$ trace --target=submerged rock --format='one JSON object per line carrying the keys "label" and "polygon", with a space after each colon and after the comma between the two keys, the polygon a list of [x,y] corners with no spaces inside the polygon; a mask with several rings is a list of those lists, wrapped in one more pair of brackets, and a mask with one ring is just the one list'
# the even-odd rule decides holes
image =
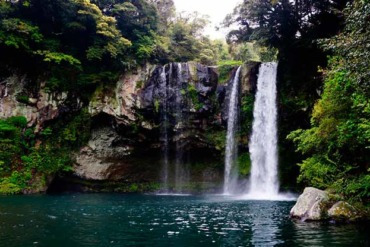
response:
{"label": "submerged rock", "polygon": [[290,212],[290,216],[294,218],[298,218],[303,221],[310,220],[321,220],[325,218],[325,208],[324,204],[328,201],[329,197],[327,192],[311,187],[307,187],[304,191],[299,197],[296,203]]}

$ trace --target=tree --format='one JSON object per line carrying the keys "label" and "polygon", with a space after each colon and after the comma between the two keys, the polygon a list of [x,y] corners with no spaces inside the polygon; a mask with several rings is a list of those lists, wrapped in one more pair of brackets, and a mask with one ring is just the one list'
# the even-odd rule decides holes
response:
{"label": "tree", "polygon": [[180,13],[176,18],[170,28],[169,33],[170,42],[169,47],[169,56],[170,60],[175,61],[184,62],[194,60],[196,60],[201,52],[202,48],[202,39],[204,40],[202,33],[202,31],[207,24],[207,19],[197,13]]}
{"label": "tree", "polygon": [[368,64],[369,60],[368,53],[368,44],[369,38],[367,28],[370,14],[369,9],[370,3],[365,1],[357,0],[346,8],[346,26],[343,32],[329,40],[323,41],[325,47],[337,55],[330,60],[330,67],[324,71],[325,78],[324,89],[319,101],[314,106],[311,119],[311,127],[307,129],[299,129],[291,133],[288,137],[296,143],[298,151],[302,152],[306,157],[300,165],[300,172],[299,180],[304,183],[324,188],[331,188],[348,198],[360,200],[366,203],[370,197],[370,156],[368,150],[370,146],[370,121],[369,82],[368,70],[364,64]]}
{"label": "tree", "polygon": [[174,21],[176,14],[175,6],[173,0],[149,0],[149,2],[155,5],[159,16],[159,20],[158,31],[159,35],[165,36],[168,32],[168,29],[173,21]]}
{"label": "tree", "polygon": [[368,66],[370,62],[370,51],[369,47],[370,41],[370,32],[369,28],[370,22],[370,12],[369,1],[359,1],[357,0],[345,10],[345,14],[347,15],[346,22],[346,26],[343,32],[331,39],[323,40],[322,43],[326,49],[339,55],[346,58],[343,62],[343,65],[349,73],[353,80],[369,95],[370,81],[370,72]]}
{"label": "tree", "polygon": [[341,0],[330,1],[328,0],[297,0],[293,1],[285,0],[246,0],[234,9],[234,12],[226,17],[224,23],[225,26],[230,26],[234,24],[238,24],[239,28],[230,32],[228,36],[229,41],[242,41],[257,40],[266,45],[278,48],[282,46],[286,46],[286,42],[303,39],[308,39],[313,40],[320,37],[329,37],[337,33],[341,26],[340,20],[342,20],[341,11],[349,1]]}

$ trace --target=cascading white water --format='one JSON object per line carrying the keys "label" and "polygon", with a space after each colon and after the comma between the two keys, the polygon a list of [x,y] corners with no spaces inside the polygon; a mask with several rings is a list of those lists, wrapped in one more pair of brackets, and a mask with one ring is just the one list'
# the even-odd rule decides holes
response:
{"label": "cascading white water", "polygon": [[240,73],[241,67],[239,67],[236,72],[234,78],[232,82],[232,89],[229,98],[228,112],[227,133],[226,141],[225,160],[224,185],[224,194],[232,194],[233,191],[236,184],[237,178],[237,174],[235,165],[236,161],[237,151],[237,145],[235,141],[235,133],[237,128],[238,110],[238,93],[240,77]]}
{"label": "cascading white water", "polygon": [[161,121],[162,123],[160,131],[161,131],[161,137],[163,144],[162,156],[163,154],[162,161],[162,178],[163,186],[162,190],[164,191],[168,191],[169,169],[169,153],[168,122],[168,107],[167,94],[168,96],[167,87],[167,82],[166,80],[165,65],[162,69],[159,80],[162,87],[164,87],[164,98],[162,103],[161,116]]}
{"label": "cascading white water", "polygon": [[184,152],[181,139],[184,133],[184,129],[186,125],[186,119],[184,113],[183,114],[185,100],[182,91],[185,78],[186,70],[181,63],[176,63],[177,67],[177,71],[176,86],[177,90],[175,92],[175,112],[174,112],[176,123],[176,127],[177,137],[176,146],[175,169],[175,191],[178,193],[184,193],[184,187],[189,181],[189,170],[187,166],[184,161]]}
{"label": "cascading white water", "polygon": [[[184,161],[184,153],[182,141],[185,126],[187,121],[186,114],[183,113],[183,108],[187,106],[183,93],[182,94],[184,85],[188,83],[186,75],[190,74],[187,66],[183,67],[183,64],[179,63],[170,63],[167,76],[166,77],[165,66],[163,67],[158,76],[161,105],[160,109],[161,115],[161,130],[160,128],[162,147],[162,167],[161,172],[162,186],[161,191],[166,194],[174,191],[177,193],[182,193],[184,187],[189,181],[189,170],[188,166]],[[175,159],[169,158],[171,157],[169,144],[171,139],[175,142]],[[169,133],[170,126],[170,122],[175,120],[175,124],[174,129],[177,135],[173,136]]]}
{"label": "cascading white water", "polygon": [[249,197],[256,199],[270,199],[278,196],[279,186],[277,175],[277,167],[278,163],[277,152],[277,126],[276,85],[277,63],[272,62],[270,63],[263,63],[260,68],[258,77],[256,98],[255,101],[254,106],[252,134],[249,147],[252,165],[250,182]]}

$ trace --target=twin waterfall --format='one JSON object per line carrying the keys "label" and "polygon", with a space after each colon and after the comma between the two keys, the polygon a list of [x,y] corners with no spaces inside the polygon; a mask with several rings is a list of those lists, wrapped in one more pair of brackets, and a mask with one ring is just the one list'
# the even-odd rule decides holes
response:
{"label": "twin waterfall", "polygon": [[[246,196],[249,199],[268,199],[277,198],[279,187],[277,175],[277,125],[276,88],[277,63],[263,63],[260,68],[257,84],[257,91],[255,99],[253,116],[254,118],[251,138],[249,144],[250,156],[252,165],[248,192]],[[229,105],[227,133],[227,143],[225,153],[225,166],[224,189],[224,194],[235,194],[235,190],[238,178],[237,175],[237,166],[236,162],[237,152],[237,145],[235,139],[235,132],[237,128],[238,114],[238,107],[240,72],[239,66],[232,83],[233,83],[229,101]]]}
{"label": "twin waterfall", "polygon": [[[276,86],[277,64],[272,62],[261,64],[259,71],[254,105],[252,133],[249,143],[250,158],[252,166],[248,186],[241,182],[238,176],[237,156],[238,146],[236,134],[239,129],[240,88],[241,67],[239,67],[229,85],[228,102],[227,135],[226,139],[224,184],[223,193],[228,196],[243,193],[247,199],[270,199],[277,198],[279,189],[277,174],[278,161],[277,156],[277,123]],[[188,65],[176,63],[163,67],[158,74],[160,105],[159,109],[160,113],[162,152],[162,179],[163,185],[162,190],[165,194],[174,191],[178,193],[183,192],[183,186],[189,182],[189,171],[185,161],[182,139],[188,120],[189,103],[186,96],[188,83],[190,79]],[[170,160],[170,136],[174,138],[172,140],[175,157]],[[169,127],[170,123],[174,126],[173,130]]]}

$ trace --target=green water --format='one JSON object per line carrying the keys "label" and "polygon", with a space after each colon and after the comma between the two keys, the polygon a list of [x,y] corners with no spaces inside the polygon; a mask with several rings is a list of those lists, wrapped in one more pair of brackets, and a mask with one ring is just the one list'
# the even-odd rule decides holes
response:
{"label": "green water", "polygon": [[294,202],[250,201],[242,201],[232,200],[219,196],[204,196],[200,197],[188,196],[123,195],[117,194],[72,194],[70,195],[16,196],[0,197],[0,246],[8,247],[17,246],[64,246],[68,247],[81,246],[236,246],[368,246],[370,242],[370,224],[342,225],[310,223],[289,220],[288,213]]}

